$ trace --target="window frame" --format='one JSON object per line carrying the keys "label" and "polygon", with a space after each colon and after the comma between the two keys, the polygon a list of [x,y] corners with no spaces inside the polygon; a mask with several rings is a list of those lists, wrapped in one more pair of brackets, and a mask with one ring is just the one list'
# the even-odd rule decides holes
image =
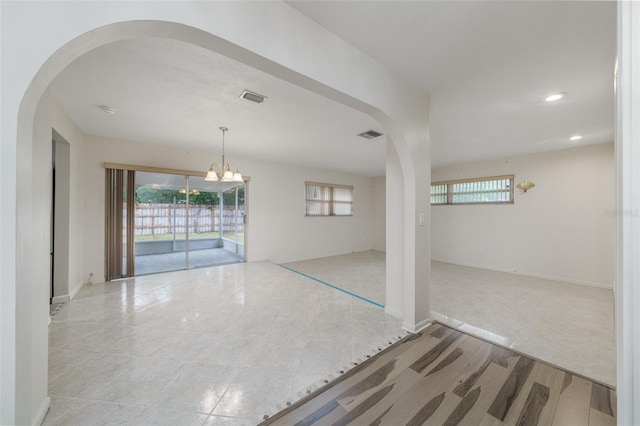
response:
{"label": "window frame", "polygon": [[[354,186],[350,185],[325,183],[309,181],[305,181],[304,189],[305,205],[305,217],[350,217],[354,216],[354,211],[353,207],[354,199]],[[311,199],[307,198],[309,186],[318,186],[322,188],[329,188],[330,197],[328,201]],[[309,201],[316,202],[327,202],[329,205],[329,214],[309,214]],[[346,189],[350,190],[351,196],[351,201],[335,201],[333,196],[335,188],[340,189]],[[335,214],[334,203],[339,204],[350,204],[350,214]]]}
{"label": "window frame", "polygon": [[[434,194],[430,194],[430,206],[437,206],[460,205],[497,205],[514,204],[514,174],[509,175],[504,175],[461,179],[442,181],[432,182],[430,189],[435,186],[445,185],[447,190],[446,193]],[[453,189],[453,184],[480,182],[500,180],[503,180],[507,178],[510,182],[509,189],[509,201],[494,201],[472,202],[454,202],[453,199],[454,194]],[[446,203],[431,203],[431,195],[446,195]],[[478,191],[475,193],[492,193],[497,191]]]}

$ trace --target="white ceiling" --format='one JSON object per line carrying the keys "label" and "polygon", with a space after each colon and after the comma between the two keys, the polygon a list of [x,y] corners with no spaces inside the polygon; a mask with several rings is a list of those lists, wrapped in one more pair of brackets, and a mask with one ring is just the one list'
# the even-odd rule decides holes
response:
{"label": "white ceiling", "polygon": [[[428,91],[432,96],[430,124],[433,165],[452,164],[570,147],[578,144],[567,139],[574,134],[584,135],[579,144],[613,142],[614,100],[613,84],[616,47],[616,2],[498,1],[444,2],[410,1],[289,1],[291,5],[326,28],[395,71],[399,75]],[[554,104],[543,102],[544,97],[553,92],[568,92],[567,98]]]}
{"label": "white ceiling", "polygon": [[[225,137],[227,161],[235,164],[234,157],[244,157],[352,172],[370,176],[385,175],[385,137],[367,140],[356,135],[370,129],[384,130],[371,117],[255,69],[220,55],[193,45],[173,40],[150,38],[143,38],[112,43],[85,54],[63,71],[52,84],[52,92],[77,125],[86,133],[116,138],[212,152],[212,159],[220,161],[222,135],[219,126],[230,128]],[[261,104],[255,104],[239,97],[244,88],[269,97]],[[95,105],[107,105],[117,110],[114,115],[103,114]]]}
{"label": "white ceiling", "polygon": [[[616,5],[612,2],[557,2],[293,1],[291,5],[432,95],[431,127],[433,166],[566,148],[579,145],[613,141],[613,71],[615,56]],[[368,141],[355,135],[370,128],[385,131],[370,117],[266,74],[200,48],[172,40],[138,39],[113,43],[86,54],[65,70],[52,85],[54,95],[74,120],[86,133],[208,151],[217,155],[220,150],[220,125],[228,126],[227,153],[232,161],[235,155],[359,173],[371,176],[384,175],[384,137]],[[251,103],[237,97],[244,88],[269,97],[262,105]],[[567,98],[553,104],[542,101],[549,93],[568,92]],[[93,106],[104,104],[117,109],[116,115],[106,115]],[[567,138],[575,133],[585,136],[580,142],[570,142]]]}

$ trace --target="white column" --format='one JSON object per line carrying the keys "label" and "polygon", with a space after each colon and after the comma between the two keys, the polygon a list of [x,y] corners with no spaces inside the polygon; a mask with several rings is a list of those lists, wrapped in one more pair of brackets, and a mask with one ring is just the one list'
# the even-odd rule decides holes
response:
{"label": "white column", "polygon": [[385,181],[386,189],[386,302],[385,312],[404,320],[404,265],[403,234],[405,227],[403,213],[404,202],[402,169],[399,158],[392,140],[388,137],[386,156],[386,177]]}
{"label": "white column", "polygon": [[[405,272],[404,319],[403,328],[411,332],[417,332],[424,328],[431,320],[430,269],[430,198],[431,166],[429,137],[427,120],[429,116],[425,116],[422,131],[417,133],[415,141],[412,145],[413,181],[409,186],[405,181],[404,201],[405,219]],[[409,197],[412,202],[407,203]]]}
{"label": "white column", "polygon": [[617,235],[616,308],[617,356],[617,385],[618,425],[640,425],[640,3],[626,1],[618,3],[618,58],[616,82],[616,141],[617,175]]}

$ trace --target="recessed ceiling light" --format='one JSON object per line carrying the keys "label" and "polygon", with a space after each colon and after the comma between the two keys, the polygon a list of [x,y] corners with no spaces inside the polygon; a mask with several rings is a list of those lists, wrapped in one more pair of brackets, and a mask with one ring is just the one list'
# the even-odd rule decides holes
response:
{"label": "recessed ceiling light", "polygon": [[545,99],[546,102],[552,102],[557,101],[565,97],[566,96],[566,92],[563,92],[559,93],[555,93],[548,96]]}
{"label": "recessed ceiling light", "polygon": [[569,140],[574,141],[576,141],[582,139],[582,136],[580,135],[574,135],[569,138]]}
{"label": "recessed ceiling light", "polygon": [[115,114],[116,110],[113,108],[109,106],[103,105],[96,105],[96,109],[97,108],[106,114]]}

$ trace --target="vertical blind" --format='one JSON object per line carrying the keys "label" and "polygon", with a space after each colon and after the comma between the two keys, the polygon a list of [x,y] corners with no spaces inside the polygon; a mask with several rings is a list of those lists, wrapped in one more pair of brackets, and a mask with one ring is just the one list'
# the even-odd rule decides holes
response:
{"label": "vertical blind", "polygon": [[106,210],[105,215],[106,227],[105,231],[106,277],[107,281],[114,279],[134,276],[134,223],[135,171],[105,168],[105,206]]}

